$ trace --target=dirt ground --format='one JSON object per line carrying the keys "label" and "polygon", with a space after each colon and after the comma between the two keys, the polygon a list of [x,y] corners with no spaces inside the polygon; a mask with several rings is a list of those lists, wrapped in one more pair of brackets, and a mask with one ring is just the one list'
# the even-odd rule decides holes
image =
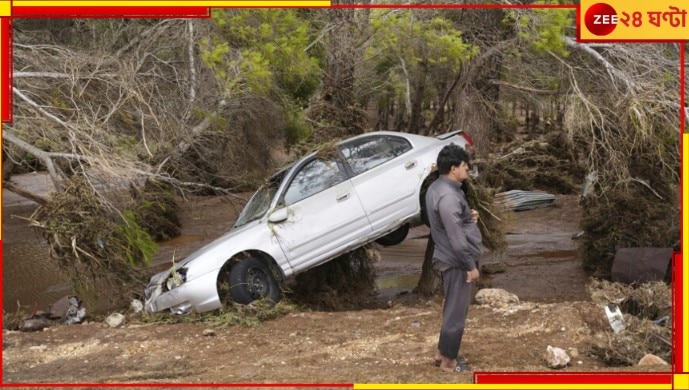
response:
{"label": "dirt ground", "polygon": [[[176,383],[328,384],[347,383],[472,383],[472,373],[447,374],[432,365],[439,327],[442,297],[418,297],[407,287],[393,283],[393,288],[381,288],[381,307],[339,312],[299,310],[255,326],[214,327],[203,324],[151,324],[139,322],[127,312],[127,322],[117,329],[94,320],[78,325],[56,325],[39,332],[3,331],[2,383]],[[586,291],[587,277],[581,269],[572,235],[578,231],[577,224],[581,213],[575,196],[558,196],[557,206],[514,213],[507,252],[500,258],[486,252],[483,262],[505,262],[507,272],[485,277],[485,285],[505,289],[521,298],[519,304],[497,307],[474,304],[470,308],[462,349],[474,372],[606,372],[671,371],[671,366],[610,367],[588,352],[588,340],[592,333],[610,329],[603,308],[592,301]],[[183,236],[162,246],[155,267],[163,267],[173,253],[178,258],[227,230],[234,220],[239,202],[233,197],[195,199],[184,205]],[[377,265],[379,280],[412,280],[420,274],[427,230],[414,229],[406,241],[397,247],[382,249],[382,259]],[[572,358],[568,367],[560,370],[549,369],[545,362],[547,345],[563,348]]]}

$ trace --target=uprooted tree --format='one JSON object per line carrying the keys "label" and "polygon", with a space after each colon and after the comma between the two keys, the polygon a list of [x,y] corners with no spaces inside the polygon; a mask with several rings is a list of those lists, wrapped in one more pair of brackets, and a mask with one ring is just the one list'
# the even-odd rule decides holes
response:
{"label": "uprooted tree", "polygon": [[[3,179],[10,180],[12,172],[46,170],[53,181],[55,192],[50,199],[44,199],[9,182],[4,187],[42,203],[34,222],[51,244],[54,256],[80,293],[101,293],[106,296],[122,290],[121,285],[137,276],[136,268],[150,261],[153,242],[140,216],[147,210],[155,210],[154,202],[168,209],[175,206],[172,196],[186,191],[229,194],[235,189],[254,185],[255,177],[261,177],[274,168],[273,151],[284,145],[284,132],[275,130],[281,119],[271,100],[248,89],[241,94],[227,95],[225,87],[208,66],[204,66],[198,58],[203,49],[200,38],[215,32],[209,24],[172,19],[168,20],[92,20],[16,21],[14,39],[14,124],[3,126],[3,159],[14,171],[4,172]],[[155,199],[146,194],[151,186],[164,190]],[[173,222],[159,238],[175,235],[174,221]],[[113,283],[100,283],[112,275]],[[110,291],[102,290],[108,286],[115,287]]]}
{"label": "uprooted tree", "polygon": [[[87,187],[108,220],[131,228],[124,212],[134,208],[136,198],[125,191],[130,185],[143,190],[145,183],[166,183],[168,194],[190,191],[213,194],[254,188],[269,172],[300,152],[300,142],[311,139],[312,145],[360,132],[368,127],[430,134],[464,127],[475,138],[478,158],[490,164],[495,142],[508,140],[518,124],[516,110],[526,107],[531,140],[557,144],[571,152],[541,160],[515,154],[503,161],[528,181],[542,173],[543,160],[556,172],[570,166],[574,179],[560,182],[570,193],[589,176],[585,200],[583,255],[586,268],[605,276],[616,249],[622,246],[670,246],[678,239],[679,126],[678,77],[679,46],[671,44],[582,44],[569,37],[573,19],[570,10],[539,9],[485,10],[396,9],[374,10],[248,10],[215,10],[210,20],[15,20],[14,25],[14,124],[3,125],[3,180],[11,180],[11,174],[38,169],[48,171],[58,194],[66,191],[76,181]],[[475,204],[490,210],[490,193],[507,182],[487,172],[478,179],[488,195]],[[481,215],[490,232],[501,231],[492,211]],[[539,130],[559,132],[540,139]],[[33,196],[9,183],[5,188]]]}

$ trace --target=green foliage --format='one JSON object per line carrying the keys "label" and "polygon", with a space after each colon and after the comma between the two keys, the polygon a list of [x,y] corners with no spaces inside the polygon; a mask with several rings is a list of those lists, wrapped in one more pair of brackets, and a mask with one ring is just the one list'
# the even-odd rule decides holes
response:
{"label": "green foliage", "polygon": [[311,127],[306,120],[304,113],[297,108],[293,108],[286,110],[287,117],[286,130],[288,142],[291,144],[296,144],[306,139],[311,133]]}
{"label": "green foliage", "polygon": [[[547,9],[535,8],[526,13],[509,12],[505,23],[514,23],[520,38],[530,42],[532,48],[538,53],[543,53],[551,51],[563,57],[567,57],[569,53],[563,39],[566,29],[570,28],[574,26],[574,20],[575,10],[566,8]],[[555,0],[541,0],[534,4],[559,4],[562,2]]]}
{"label": "green foliage", "polygon": [[213,11],[212,18],[217,28],[217,35],[202,41],[202,58],[205,64],[216,71],[216,75],[226,83],[227,93],[231,96],[246,93],[268,94],[272,92],[285,93],[297,101],[305,102],[319,85],[321,72],[319,59],[309,53],[308,48],[312,40],[308,22],[300,18],[295,10],[285,9],[227,9]]}
{"label": "green foliage", "polygon": [[463,42],[461,31],[457,29],[449,19],[434,13],[420,12],[413,10],[400,10],[393,12],[386,10],[374,10],[371,14],[370,21],[373,38],[372,43],[365,53],[366,60],[373,62],[373,66],[377,73],[386,79],[389,90],[399,97],[406,91],[406,82],[424,66],[429,73],[447,70],[455,72],[461,64],[478,54],[478,47]]}
{"label": "green foliage", "polygon": [[432,65],[445,65],[454,68],[477,54],[478,48],[466,43],[462,39],[460,31],[454,27],[451,21],[441,16],[435,16],[425,19],[420,18],[419,14],[411,10],[403,10],[398,12],[390,13],[384,10],[375,10],[371,15],[371,26],[374,37],[372,46],[368,50],[366,55],[370,58],[379,58],[377,66],[399,64],[400,58],[413,67],[425,61]]}
{"label": "green foliage", "polygon": [[152,257],[157,252],[158,247],[149,234],[137,223],[135,214],[131,211],[126,211],[121,214],[125,222],[117,225],[115,229],[115,234],[119,236],[122,240],[121,251],[122,249],[122,255],[129,265],[133,267],[142,266],[150,266]]}

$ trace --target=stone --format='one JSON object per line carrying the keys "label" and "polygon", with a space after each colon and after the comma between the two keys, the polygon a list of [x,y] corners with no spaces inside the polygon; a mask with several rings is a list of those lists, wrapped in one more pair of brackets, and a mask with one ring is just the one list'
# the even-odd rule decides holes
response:
{"label": "stone", "polygon": [[557,347],[553,347],[548,344],[546,354],[546,360],[549,367],[554,368],[563,368],[567,366],[570,360],[570,358],[566,352],[562,349]]}
{"label": "stone", "polygon": [[496,307],[502,307],[510,305],[519,305],[519,299],[514,293],[510,293],[503,289],[493,288],[480,289],[476,294],[475,299],[478,303],[482,305],[486,305]]}
{"label": "stone", "polygon": [[657,356],[652,354],[647,354],[642,357],[638,363],[639,366],[661,365],[668,365],[668,363],[664,361],[664,360]]}
{"label": "stone", "polygon": [[215,330],[211,329],[206,329],[202,332],[203,336],[211,337],[216,335],[216,334]]}
{"label": "stone", "polygon": [[569,356],[572,358],[577,358],[579,357],[579,353],[578,349],[574,348],[569,348]]}
{"label": "stone", "polygon": [[105,321],[110,327],[115,328],[119,327],[123,324],[125,320],[125,316],[123,314],[119,313],[113,313],[107,317]]}

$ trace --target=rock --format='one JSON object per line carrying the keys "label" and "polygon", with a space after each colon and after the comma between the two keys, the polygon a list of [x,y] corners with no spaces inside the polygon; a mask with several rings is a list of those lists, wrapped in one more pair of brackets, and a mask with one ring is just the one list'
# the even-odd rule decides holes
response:
{"label": "rock", "polygon": [[110,327],[115,328],[120,326],[124,323],[125,319],[125,316],[119,313],[114,313],[112,314],[106,318],[106,322]]}
{"label": "rock", "polygon": [[569,355],[571,358],[575,358],[579,357],[579,353],[578,349],[574,348],[569,348]]}
{"label": "rock", "polygon": [[203,336],[211,337],[216,335],[216,334],[215,330],[211,329],[206,329],[202,332]]}
{"label": "rock", "polygon": [[477,292],[475,298],[478,303],[482,305],[494,306],[501,307],[509,305],[514,305],[519,304],[519,298],[514,294],[510,293],[503,289],[491,288],[485,288],[487,289],[482,289]]}
{"label": "rock", "polygon": [[647,354],[642,357],[638,363],[639,366],[660,365],[668,365],[668,363],[664,361],[664,360],[657,356],[652,354]]}
{"label": "rock", "polygon": [[562,368],[566,367],[570,360],[570,358],[566,352],[562,349],[548,345],[547,347],[546,360],[549,367],[554,368]]}
{"label": "rock", "polygon": [[22,321],[19,326],[19,330],[23,332],[41,331],[46,328],[52,326],[52,321],[46,318],[30,318]]}

